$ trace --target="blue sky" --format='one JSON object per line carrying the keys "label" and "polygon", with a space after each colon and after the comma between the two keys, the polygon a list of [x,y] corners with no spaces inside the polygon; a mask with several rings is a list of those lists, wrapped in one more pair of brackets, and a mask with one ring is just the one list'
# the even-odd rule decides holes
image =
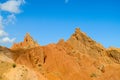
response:
{"label": "blue sky", "polygon": [[[66,40],[69,38],[74,31],[76,27],[80,27],[80,29],[93,39],[107,47],[111,46],[120,47],[120,36],[119,38],[120,32],[120,0],[67,0],[69,1],[61,0],[25,0],[25,4],[24,4],[20,6],[21,12],[22,13],[16,14],[15,15],[16,19],[14,24],[10,24],[5,26],[4,29],[8,34],[9,32],[9,37],[14,38],[15,36],[16,40],[15,42],[19,42],[23,40],[23,38],[27,31],[28,32],[29,32],[34,39],[37,40],[40,45],[45,45],[50,43],[54,43],[58,42],[58,40],[62,38]],[[2,43],[2,45],[9,47],[13,44],[7,43]],[[8,0],[0,0],[2,4]],[[2,14],[2,15],[6,15],[9,14],[3,11]]]}

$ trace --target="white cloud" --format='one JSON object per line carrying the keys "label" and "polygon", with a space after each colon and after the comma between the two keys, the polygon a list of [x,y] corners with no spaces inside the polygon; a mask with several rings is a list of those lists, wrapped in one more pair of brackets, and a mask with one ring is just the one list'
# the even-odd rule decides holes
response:
{"label": "white cloud", "polygon": [[[21,12],[20,8],[23,3],[24,5],[25,1],[26,0],[6,0],[6,2],[2,3],[0,1],[0,43],[13,43],[14,42],[16,38],[9,38],[9,34],[3,30],[5,29],[3,28],[7,28],[5,26],[11,23],[14,24],[14,23],[16,19],[15,13],[16,14],[17,14]],[[3,14],[7,12],[9,14]]]}
{"label": "white cloud", "polygon": [[10,23],[14,24],[15,20],[16,20],[16,16],[13,14],[10,15],[9,16],[8,14],[7,19],[4,20],[4,24],[9,24]]}
{"label": "white cloud", "polygon": [[7,34],[4,30],[1,29],[0,32],[0,37],[8,36],[8,32]]}
{"label": "white cloud", "polygon": [[3,27],[3,18],[0,14],[0,29],[4,28]]}
{"label": "white cloud", "polygon": [[9,37],[5,37],[1,39],[0,42],[3,43],[14,43],[14,42],[16,38],[14,38],[10,39]]}
{"label": "white cloud", "polygon": [[23,0],[8,0],[8,1],[2,4],[0,4],[0,9],[4,11],[6,11],[12,13],[20,13],[20,6],[24,3],[26,2]]}

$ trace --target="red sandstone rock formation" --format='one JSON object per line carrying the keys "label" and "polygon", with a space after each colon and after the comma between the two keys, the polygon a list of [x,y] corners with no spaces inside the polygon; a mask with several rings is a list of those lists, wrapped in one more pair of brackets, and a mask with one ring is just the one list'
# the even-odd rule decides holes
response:
{"label": "red sandstone rock formation", "polygon": [[40,46],[31,38],[29,34],[26,35],[23,42],[16,44],[13,45],[11,49],[12,57],[13,55],[13,60],[18,64],[24,65],[37,72],[37,74],[39,74],[43,76],[49,80],[120,80],[120,65],[119,63],[120,59],[119,57],[120,53],[119,51],[120,49],[106,49],[100,44],[93,40],[85,34],[86,33],[81,32],[79,28],[76,28],[76,30],[74,34],[66,41],[65,42],[62,38],[57,44],[51,44],[44,46]]}
{"label": "red sandstone rock formation", "polygon": [[24,41],[19,43],[15,43],[11,48],[12,49],[18,49],[22,48],[23,49],[27,49],[39,46],[39,44],[35,41],[33,39],[30,35],[31,34],[27,33],[24,38]]}

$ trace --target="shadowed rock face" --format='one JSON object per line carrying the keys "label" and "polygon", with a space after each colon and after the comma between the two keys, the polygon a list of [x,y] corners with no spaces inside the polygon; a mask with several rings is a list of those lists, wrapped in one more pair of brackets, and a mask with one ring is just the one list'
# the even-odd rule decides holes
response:
{"label": "shadowed rock face", "polygon": [[[23,42],[17,43],[13,45],[11,49],[8,49],[0,48],[0,50],[10,52],[10,58],[13,62],[17,64],[26,66],[29,70],[34,72],[34,76],[36,76],[36,80],[38,79],[39,80],[120,80],[120,66],[119,62],[120,60],[119,56],[120,52],[120,49],[116,48],[112,48],[107,49],[105,48],[100,44],[93,40],[85,34],[86,33],[81,32],[79,28],[76,28],[75,33],[66,41],[65,42],[62,38],[57,44],[51,44],[44,46],[39,46],[32,38],[28,33],[26,35]],[[19,68],[20,69],[16,68],[19,70],[23,70]],[[3,58],[0,59],[4,60]],[[14,73],[18,74],[17,72]],[[6,55],[5,55],[5,56],[9,57]],[[11,74],[10,72],[9,75]],[[11,79],[6,79],[9,80]],[[28,79],[23,79],[26,80]]]}
{"label": "shadowed rock face", "polygon": [[107,48],[107,53],[110,58],[115,62],[120,64],[120,49],[116,48],[109,48],[108,50]]}

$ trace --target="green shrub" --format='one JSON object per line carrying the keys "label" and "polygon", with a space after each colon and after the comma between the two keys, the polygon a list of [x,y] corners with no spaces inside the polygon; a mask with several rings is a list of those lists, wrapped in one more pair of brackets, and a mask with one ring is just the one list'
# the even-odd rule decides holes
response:
{"label": "green shrub", "polygon": [[96,77],[98,76],[94,73],[93,73],[89,76],[92,77]]}
{"label": "green shrub", "polygon": [[12,67],[15,68],[16,66],[16,64],[13,64]]}

